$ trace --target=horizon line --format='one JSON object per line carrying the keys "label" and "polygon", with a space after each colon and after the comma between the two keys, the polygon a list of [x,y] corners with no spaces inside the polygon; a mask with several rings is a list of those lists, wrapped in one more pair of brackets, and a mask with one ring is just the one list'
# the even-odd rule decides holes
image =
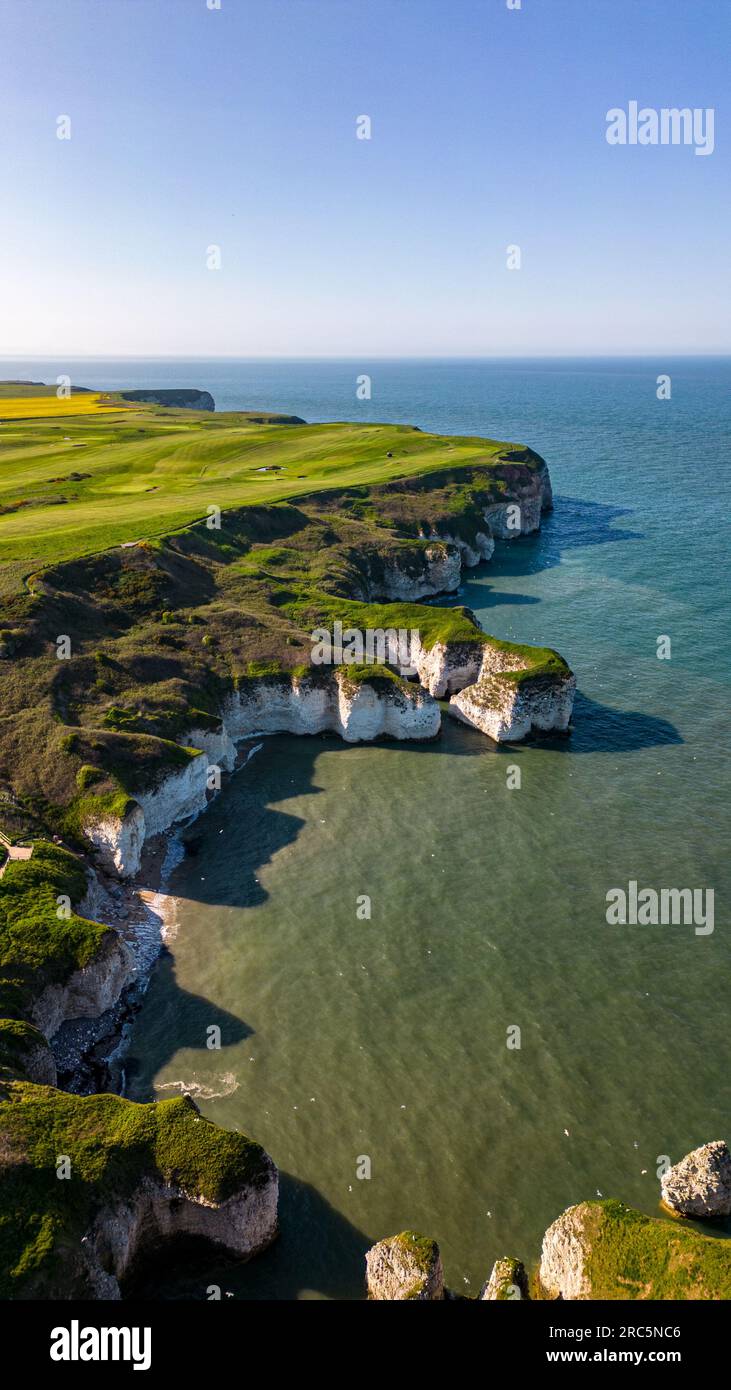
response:
{"label": "horizon line", "polygon": [[667,358],[731,358],[731,347],[724,349],[690,350],[661,348],[636,352],[613,351],[608,352],[516,353],[478,353],[458,354],[444,353],[386,354],[382,353],[344,354],[207,354],[198,355],[173,353],[99,353],[83,354],[76,351],[51,350],[40,353],[0,353],[0,361],[40,361],[52,358],[66,358],[87,361],[188,361],[192,362],[213,361],[350,361],[354,362],[375,361],[520,361],[643,360],[660,356]]}

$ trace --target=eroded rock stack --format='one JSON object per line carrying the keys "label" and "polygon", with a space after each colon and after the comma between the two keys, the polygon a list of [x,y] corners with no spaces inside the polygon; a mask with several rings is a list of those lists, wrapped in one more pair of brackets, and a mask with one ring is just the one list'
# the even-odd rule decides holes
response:
{"label": "eroded rock stack", "polygon": [[520,1261],[511,1257],[506,1257],[496,1261],[491,1272],[490,1277],[481,1290],[479,1297],[480,1301],[509,1301],[529,1298],[528,1280],[524,1266]]}
{"label": "eroded rock stack", "polygon": [[368,1298],[376,1301],[399,1300],[434,1301],[444,1299],[443,1269],[439,1247],[434,1240],[408,1231],[378,1243],[366,1255],[367,1286]]}
{"label": "eroded rock stack", "polygon": [[726,1143],[722,1141],[712,1141],[694,1150],[666,1172],[661,1180],[662,1199],[665,1205],[682,1216],[699,1218],[728,1216],[731,1212],[731,1154]]}

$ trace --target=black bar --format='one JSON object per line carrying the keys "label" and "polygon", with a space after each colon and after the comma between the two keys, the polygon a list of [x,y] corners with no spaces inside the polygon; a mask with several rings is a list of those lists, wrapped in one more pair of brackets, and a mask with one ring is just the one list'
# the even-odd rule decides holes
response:
{"label": "black bar", "polygon": [[[7,1356],[14,1345],[21,1348],[25,1373],[40,1372],[52,1383],[60,1375],[73,1374],[79,1382],[102,1371],[130,1375],[149,1350],[150,1369],[138,1368],[148,1379],[180,1370],[189,1384],[191,1375],[224,1375],[224,1366],[246,1378],[269,1359],[278,1377],[287,1365],[338,1368],[342,1376],[377,1367],[387,1355],[403,1368],[423,1372],[426,1357],[443,1358],[454,1370],[471,1352],[489,1380],[505,1364],[514,1370],[639,1369],[654,1365],[664,1370],[698,1371],[715,1367],[725,1342],[728,1310],[721,1302],[526,1302],[479,1304],[471,1299],[426,1306],[323,1301],[319,1309],[308,1302],[273,1301],[130,1303],[24,1302],[0,1306],[0,1339]],[[80,1359],[80,1346],[95,1348],[91,1329],[128,1329],[128,1360]],[[63,1361],[51,1359],[51,1344],[63,1345],[58,1329],[68,1329],[67,1351],[79,1359]]]}

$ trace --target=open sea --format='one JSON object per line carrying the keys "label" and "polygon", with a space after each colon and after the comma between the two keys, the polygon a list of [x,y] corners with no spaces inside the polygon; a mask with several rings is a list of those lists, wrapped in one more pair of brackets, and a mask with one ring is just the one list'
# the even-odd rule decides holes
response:
{"label": "open sea", "polygon": [[[539,536],[498,547],[493,562],[469,573],[458,596],[497,637],[557,647],[578,674],[571,738],[502,749],[448,718],[436,743],[347,747],[333,738],[269,737],[197,824],[201,847],[172,873],[178,931],[156,967],[131,1041],[128,1094],[139,1101],[192,1089],[204,1113],[263,1142],[282,1171],[281,1239],[251,1265],[162,1279],[158,1294],[204,1298],[211,1281],[240,1298],[362,1297],[365,1249],[376,1240],[409,1227],[438,1239],[449,1286],[476,1295],[495,1258],[508,1254],[535,1263],[543,1230],[568,1205],[600,1193],[656,1213],[659,1165],[710,1139],[731,1138],[729,1002],[729,710],[731,651],[727,567],[730,486],[731,359],[312,361],[0,361],[0,375],[50,380],[68,371],[76,384],[98,387],[193,386],[210,390],[219,409],[274,408],[313,420],[403,420],[429,430],[526,442],[547,459],[557,504]],[[608,926],[605,894],[633,880],[642,887],[714,889],[714,931],[700,936],[692,925]],[[356,376],[372,377],[372,400],[356,399]],[[371,921],[356,919],[356,898],[371,897]],[[657,399],[656,377],[671,376],[672,398]],[[210,1024],[221,1027],[221,1051],[205,1047]],[[657,659],[658,637],[670,637],[671,659]],[[506,1046],[516,1027],[521,1047]]]}

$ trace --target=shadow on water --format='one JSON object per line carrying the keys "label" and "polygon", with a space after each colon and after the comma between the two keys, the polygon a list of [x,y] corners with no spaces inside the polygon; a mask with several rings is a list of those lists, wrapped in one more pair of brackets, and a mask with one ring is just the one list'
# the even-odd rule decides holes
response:
{"label": "shadow on water", "polygon": [[[241,782],[235,777],[223,795],[211,804],[204,819],[183,837],[189,855],[199,858],[204,873],[185,872],[185,895],[198,902],[221,907],[255,908],[269,899],[258,875],[280,850],[295,843],[306,822],[303,817],[279,810],[276,803],[304,796],[317,796],[321,790],[314,779],[316,761],[324,751],[345,758],[362,754],[363,745],[348,745],[332,735],[312,736],[274,735],[267,739],[265,787],[258,776]],[[641,711],[624,710],[604,705],[578,691],[576,695],[570,735],[539,734],[520,744],[495,744],[483,734],[444,715],[442,737],[422,743],[384,740],[375,744],[381,753],[420,758],[506,756],[512,759],[528,755],[535,748],[565,757],[578,754],[631,753],[644,749],[683,744],[683,738],[672,723]],[[188,996],[171,1011],[170,1025],[175,1047],[205,1045],[201,1012],[209,1007],[193,996]],[[153,974],[152,990],[156,983],[160,990],[160,1008],[170,995],[178,994],[171,957],[164,955]],[[234,824],[237,833],[221,841],[217,838]],[[209,872],[211,852],[215,854],[216,873]],[[231,873],[226,873],[227,855],[234,856]],[[297,746],[293,757],[286,756],[290,744]],[[206,1023],[216,1021],[206,1012]],[[175,892],[175,876],[170,889]]]}
{"label": "shadow on water", "polygon": [[471,582],[477,578],[480,582],[480,604],[485,607],[510,606],[532,606],[541,603],[540,597],[494,589],[485,579],[484,575],[490,572],[491,561],[474,568],[463,580],[458,591],[437,597],[427,602],[430,607],[451,607],[465,602],[465,591],[469,591]]}
{"label": "shadow on water", "polygon": [[208,1299],[211,1286],[221,1289],[221,1298],[292,1300],[302,1296],[348,1299],[364,1298],[365,1253],[373,1242],[336,1209],[312,1185],[281,1172],[279,1206],[280,1235],[270,1248],[246,1264],[222,1257],[199,1242],[179,1242],[172,1255],[168,1245],[155,1260],[146,1260],[128,1282],[123,1295],[131,1301]]}
{"label": "shadow on water", "polygon": [[205,1050],[209,1036],[208,1029],[213,1025],[219,1027],[223,1046],[229,1046],[250,1037],[254,1030],[242,1020],[203,997],[184,990],[177,985],[174,958],[164,947],[152,971],[144,1006],[158,1024],[152,1037],[145,1035],[144,1061],[136,1055],[133,1034],[131,1046],[125,1058],[126,1091],[134,1101],[146,1101],[177,1095],[189,1089],[194,1099],[214,1098],[203,1093],[197,1096],[194,1082],[191,1077],[181,1077],[181,1085],[157,1095],[138,1079],[143,1071],[145,1075],[156,1076],[181,1049]]}
{"label": "shadow on water", "polygon": [[570,741],[556,741],[564,750],[570,742],[570,752],[575,753],[612,752],[634,752],[647,748],[681,744],[685,742],[673,723],[639,711],[626,711],[606,706],[577,691],[575,698]]}
{"label": "shadow on water", "polygon": [[624,528],[616,529],[614,523],[632,513],[632,509],[594,502],[579,498],[562,496],[555,498],[555,509],[543,518],[540,532],[519,542],[502,547],[503,555],[506,549],[516,558],[517,567],[510,566],[510,573],[529,574],[559,565],[564,553],[570,550],[645,539],[643,533]]}
{"label": "shadow on water", "polygon": [[469,591],[471,581],[479,579],[480,605],[485,607],[538,605],[541,601],[539,596],[496,589],[490,583],[490,574],[519,578],[537,574],[560,565],[564,554],[570,550],[607,545],[613,543],[645,540],[644,534],[630,529],[615,529],[614,522],[633,513],[631,509],[564,496],[555,498],[555,510],[542,517],[541,531],[506,542],[498,541],[493,558],[464,573],[459,594],[444,594],[429,602],[431,606],[453,606],[464,601],[463,590]]}

